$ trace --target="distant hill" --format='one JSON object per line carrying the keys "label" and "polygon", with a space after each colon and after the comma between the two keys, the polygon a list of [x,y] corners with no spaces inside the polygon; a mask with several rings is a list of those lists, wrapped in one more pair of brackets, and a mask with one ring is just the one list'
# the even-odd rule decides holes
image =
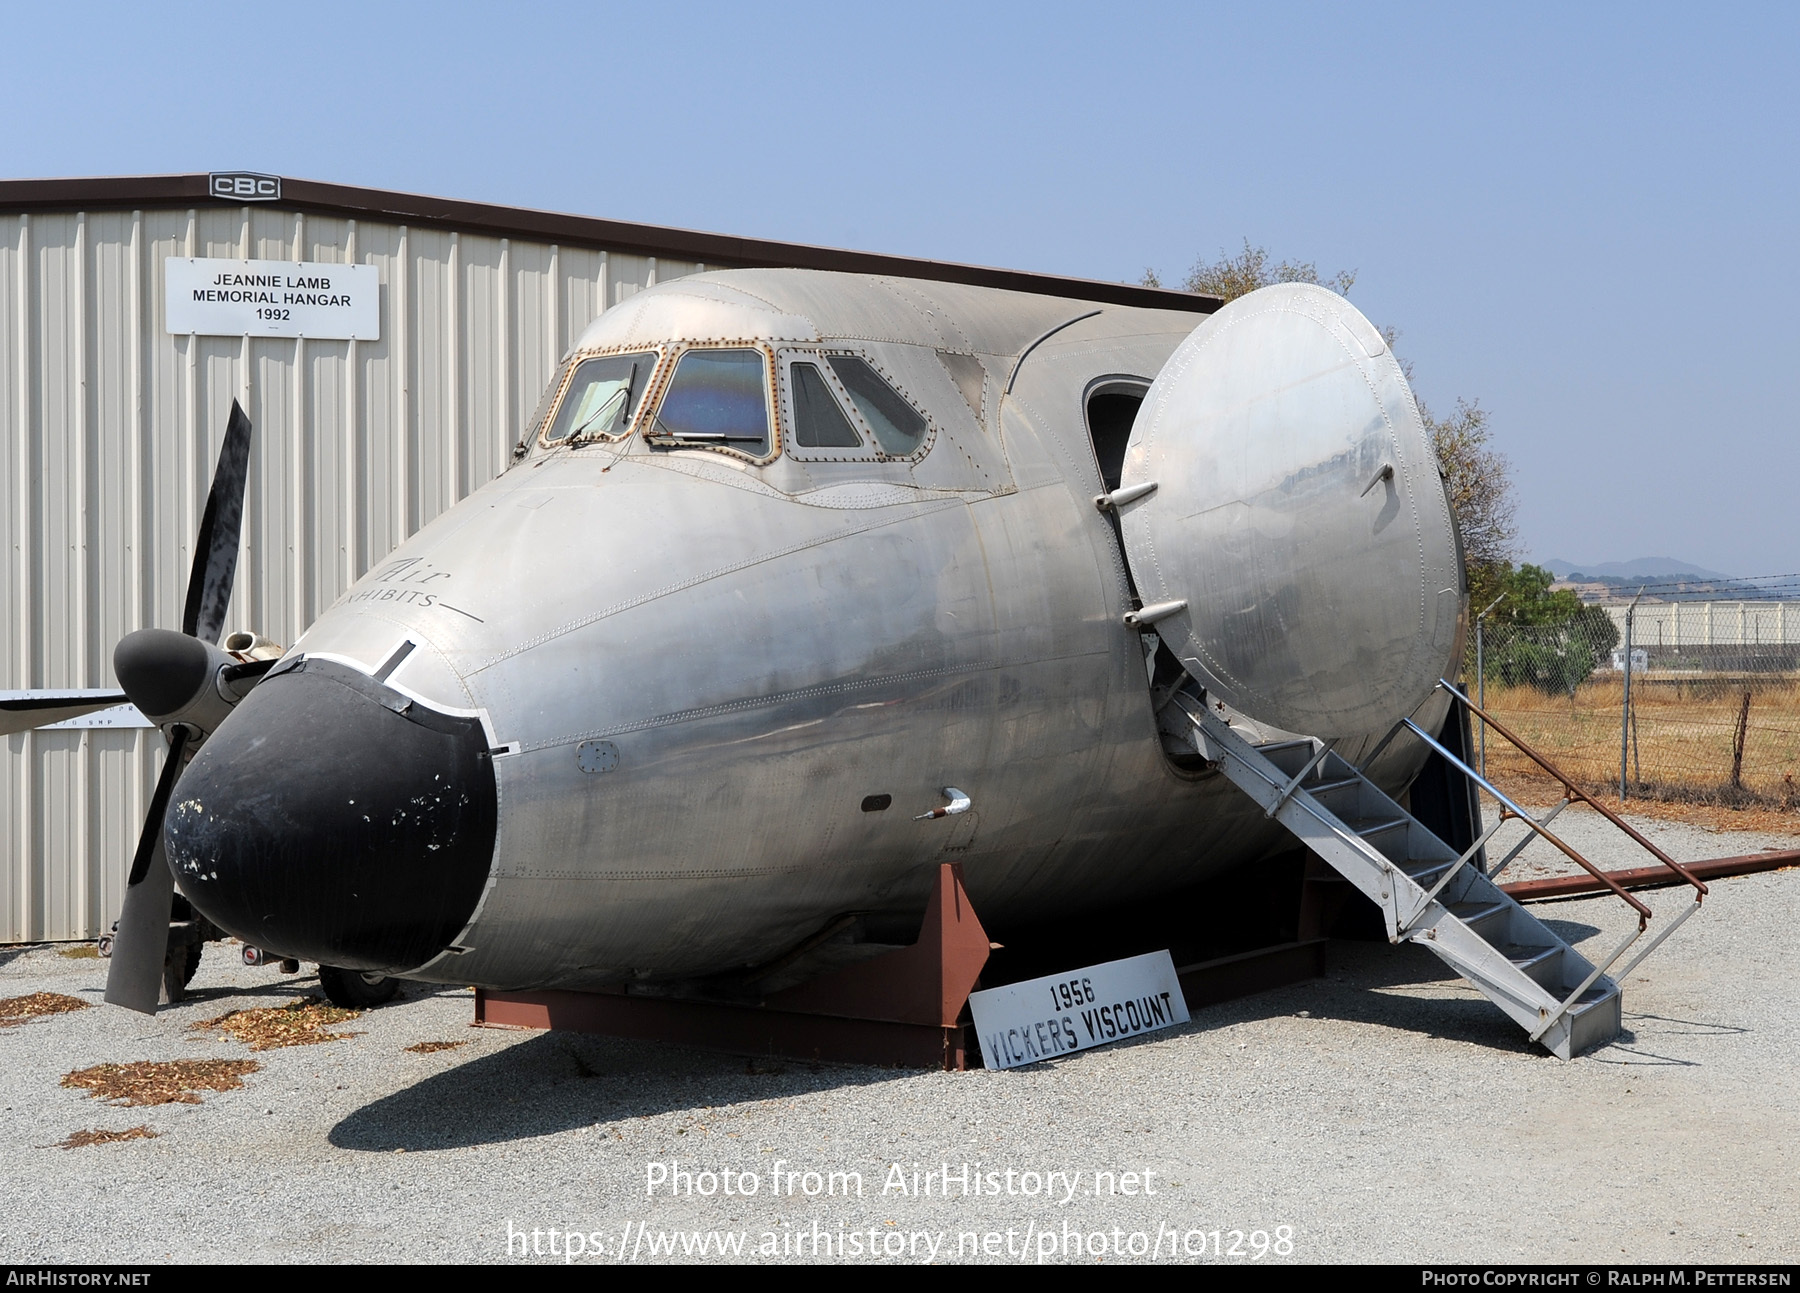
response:
{"label": "distant hill", "polygon": [[1780,600],[1782,595],[1766,588],[1731,580],[1713,580],[1685,576],[1656,580],[1610,576],[1597,577],[1578,572],[1558,582],[1551,587],[1573,589],[1584,602],[1612,602],[1629,601],[1641,592],[1646,601],[1746,600],[1751,601]]}
{"label": "distant hill", "polygon": [[1665,581],[1690,580],[1731,582],[1731,576],[1668,557],[1645,557],[1622,562],[1608,562],[1584,565],[1553,558],[1537,562],[1561,580],[1574,576],[1605,582],[1636,580],[1643,581]]}

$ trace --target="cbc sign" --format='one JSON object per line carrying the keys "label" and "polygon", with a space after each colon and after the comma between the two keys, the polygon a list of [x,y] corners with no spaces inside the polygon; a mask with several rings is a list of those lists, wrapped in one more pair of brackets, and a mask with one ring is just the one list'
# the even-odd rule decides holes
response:
{"label": "cbc sign", "polygon": [[244,172],[226,173],[211,173],[209,177],[210,194],[216,198],[234,201],[275,201],[281,198],[281,180],[275,176]]}

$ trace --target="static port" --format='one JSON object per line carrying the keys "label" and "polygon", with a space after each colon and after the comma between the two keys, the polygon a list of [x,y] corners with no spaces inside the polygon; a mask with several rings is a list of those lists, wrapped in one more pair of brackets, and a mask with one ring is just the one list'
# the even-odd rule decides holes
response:
{"label": "static port", "polygon": [[892,796],[888,794],[878,794],[865,797],[861,803],[861,810],[866,813],[885,811],[892,804]]}

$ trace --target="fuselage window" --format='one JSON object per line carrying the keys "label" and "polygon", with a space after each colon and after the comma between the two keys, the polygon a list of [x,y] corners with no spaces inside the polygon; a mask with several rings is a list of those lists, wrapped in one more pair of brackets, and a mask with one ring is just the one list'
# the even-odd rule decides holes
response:
{"label": "fuselage window", "polygon": [[915,409],[871,366],[861,358],[849,355],[830,355],[827,360],[873,432],[882,451],[889,456],[904,457],[915,452],[927,427],[926,419]]}
{"label": "fuselage window", "polygon": [[862,440],[838,404],[825,378],[815,364],[796,362],[789,369],[793,405],[795,442],[800,446],[810,448],[862,448]]}
{"label": "fuselage window", "polygon": [[647,442],[664,446],[685,445],[728,448],[761,458],[771,451],[767,386],[768,362],[762,351],[750,348],[688,350],[680,358],[652,425],[645,435]]}
{"label": "fuselage window", "polygon": [[653,351],[601,356],[579,363],[543,439],[549,443],[621,436],[628,431],[656,364],[657,354]]}

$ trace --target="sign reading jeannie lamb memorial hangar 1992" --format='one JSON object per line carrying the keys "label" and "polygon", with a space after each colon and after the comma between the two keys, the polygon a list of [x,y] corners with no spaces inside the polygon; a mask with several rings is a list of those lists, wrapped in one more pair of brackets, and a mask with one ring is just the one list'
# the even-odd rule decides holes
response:
{"label": "sign reading jeannie lamb memorial hangar 1992", "polygon": [[165,260],[166,327],[171,334],[303,337],[323,339],[377,340],[379,336],[379,270],[374,265],[171,257]]}

